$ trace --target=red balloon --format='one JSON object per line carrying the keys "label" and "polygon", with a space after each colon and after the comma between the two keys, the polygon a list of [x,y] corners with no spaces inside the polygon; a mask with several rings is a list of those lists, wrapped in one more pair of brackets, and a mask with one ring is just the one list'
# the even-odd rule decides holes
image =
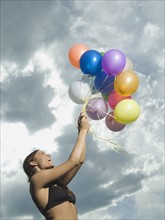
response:
{"label": "red balloon", "polygon": [[114,109],[118,103],[122,100],[127,99],[131,99],[131,96],[125,96],[121,95],[114,90],[109,94],[108,101],[108,103],[112,110],[113,109]]}
{"label": "red balloon", "polygon": [[122,124],[116,121],[113,116],[114,116],[114,113],[113,112],[109,112],[106,117],[105,120],[106,125],[109,130],[116,132],[120,131],[124,129],[126,125],[124,124]]}

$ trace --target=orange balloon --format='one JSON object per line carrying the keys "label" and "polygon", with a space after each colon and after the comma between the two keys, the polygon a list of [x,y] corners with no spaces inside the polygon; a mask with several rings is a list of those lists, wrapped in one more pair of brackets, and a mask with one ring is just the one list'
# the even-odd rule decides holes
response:
{"label": "orange balloon", "polygon": [[90,49],[85,45],[83,44],[76,44],[72,46],[69,51],[68,56],[70,62],[74,67],[79,68],[80,68],[79,62],[82,55],[82,54],[88,50]]}
{"label": "orange balloon", "polygon": [[139,80],[136,74],[132,71],[125,71],[123,72],[122,72],[118,75],[117,76],[114,82],[114,87],[117,92],[118,93],[125,96],[128,95],[130,95],[134,93],[137,89],[139,85]]}

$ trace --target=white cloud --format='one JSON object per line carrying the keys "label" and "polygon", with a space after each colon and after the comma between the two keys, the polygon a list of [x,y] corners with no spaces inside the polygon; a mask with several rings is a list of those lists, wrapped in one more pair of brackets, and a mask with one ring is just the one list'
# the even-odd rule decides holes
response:
{"label": "white cloud", "polygon": [[[161,42],[163,35],[161,29],[157,24],[153,24],[149,22],[144,26],[143,35],[141,39],[141,44],[140,46],[144,53],[147,53],[151,51],[151,50],[154,51],[157,49],[157,44],[154,43],[157,42],[161,43]],[[160,54],[160,51],[159,52]]]}
{"label": "white cloud", "polygon": [[140,156],[136,158],[135,156],[134,161],[134,163],[132,168],[127,169],[123,171],[125,173],[123,174],[136,173],[134,174],[139,173],[143,173],[147,175],[148,176],[152,175],[154,171],[155,172],[159,171],[160,165],[159,161],[156,161],[154,156],[152,154],[148,153],[149,154],[145,154]]}
{"label": "white cloud", "polygon": [[7,62],[2,63],[4,64],[1,63],[0,70],[1,68],[0,82],[3,82],[6,78],[8,76],[11,74],[15,74],[17,73],[18,65],[17,67],[16,63],[12,62],[5,61]]}
{"label": "white cloud", "polygon": [[[146,212],[147,214],[147,218],[154,219],[163,219],[164,217],[164,193],[163,195],[164,187],[164,177],[160,175],[161,176],[157,176],[144,183],[144,187],[143,190],[138,193],[137,194],[135,198],[136,199],[137,211],[137,217],[143,219],[141,218],[146,218]],[[141,205],[144,204],[143,206]]]}
{"label": "white cloud", "polygon": [[148,22],[144,28],[144,32],[143,33],[145,37],[150,37],[154,39],[159,38],[160,30],[159,26],[155,24],[153,24],[149,22]]}

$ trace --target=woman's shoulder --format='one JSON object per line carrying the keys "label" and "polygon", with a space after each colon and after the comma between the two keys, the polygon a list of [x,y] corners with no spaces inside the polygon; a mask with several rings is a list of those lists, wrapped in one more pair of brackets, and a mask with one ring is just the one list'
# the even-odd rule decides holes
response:
{"label": "woman's shoulder", "polygon": [[[30,188],[32,189],[37,187],[39,180],[40,179],[38,173],[36,173],[31,177],[30,182]],[[42,172],[41,170],[40,172]]]}
{"label": "woman's shoulder", "polygon": [[45,182],[45,181],[47,178],[47,173],[48,173],[54,168],[52,168],[48,170],[42,170],[36,173],[31,177],[30,182],[30,188],[40,188],[38,189],[43,188],[45,188],[48,184],[49,183],[45,184],[41,182]]}

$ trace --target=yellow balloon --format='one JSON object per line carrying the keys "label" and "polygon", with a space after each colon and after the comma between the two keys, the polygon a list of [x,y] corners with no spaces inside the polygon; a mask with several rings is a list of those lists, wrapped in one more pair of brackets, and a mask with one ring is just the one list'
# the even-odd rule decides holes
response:
{"label": "yellow balloon", "polygon": [[137,89],[139,85],[139,80],[136,74],[132,71],[125,71],[123,72],[122,72],[118,75],[117,76],[114,82],[114,87],[117,92],[122,95],[127,96],[133,94]]}
{"label": "yellow balloon", "polygon": [[131,99],[127,99],[120,101],[116,106],[114,110],[114,116],[116,121],[123,124],[127,124],[131,123],[137,119],[139,117],[140,113],[140,108],[138,104],[138,103]]}

